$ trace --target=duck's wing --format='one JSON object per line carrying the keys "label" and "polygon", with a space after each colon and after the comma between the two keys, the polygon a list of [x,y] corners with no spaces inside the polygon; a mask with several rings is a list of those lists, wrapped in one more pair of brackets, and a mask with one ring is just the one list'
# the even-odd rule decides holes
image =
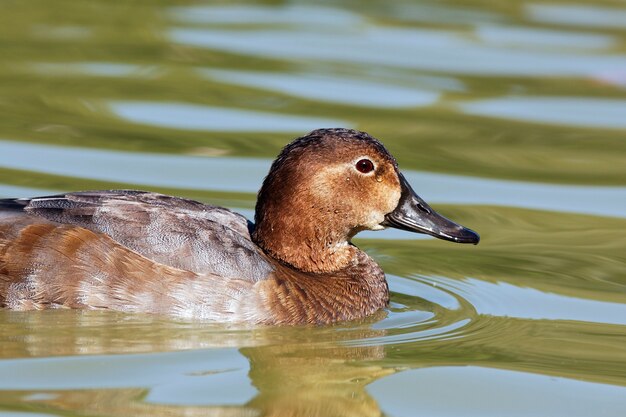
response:
{"label": "duck's wing", "polygon": [[112,190],[69,193],[36,198],[0,200],[0,212],[27,215],[35,222],[39,219],[62,224],[72,225],[105,234],[122,245],[158,263],[185,270],[201,273],[212,273],[227,277],[234,277],[257,281],[266,277],[272,268],[258,248],[250,239],[249,224],[246,218],[227,209],[203,204],[199,202],[150,192],[127,190]]}

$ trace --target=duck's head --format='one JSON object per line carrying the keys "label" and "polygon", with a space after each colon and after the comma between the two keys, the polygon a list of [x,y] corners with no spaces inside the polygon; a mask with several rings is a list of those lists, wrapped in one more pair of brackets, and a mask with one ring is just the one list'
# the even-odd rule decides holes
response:
{"label": "duck's head", "polygon": [[431,235],[435,237],[460,243],[479,243],[478,234],[439,215],[415,193],[399,170],[395,159],[378,140],[363,132],[349,129],[319,129],[297,139],[285,147],[273,164],[259,192],[255,216],[254,241],[270,255],[301,270],[309,272],[332,272],[346,267],[351,263],[356,249],[348,242],[357,232],[364,230],[379,230],[390,227]]}

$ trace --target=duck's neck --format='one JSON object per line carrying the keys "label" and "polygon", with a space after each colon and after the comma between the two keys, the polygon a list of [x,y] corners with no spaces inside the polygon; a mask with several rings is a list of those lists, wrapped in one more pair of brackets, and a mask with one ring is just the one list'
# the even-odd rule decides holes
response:
{"label": "duck's neck", "polygon": [[338,271],[354,264],[357,260],[358,248],[349,243],[348,231],[337,230],[337,224],[319,217],[309,218],[301,211],[281,210],[275,214],[271,208],[266,208],[263,216],[256,216],[257,221],[252,236],[253,241],[269,255],[302,271],[317,273],[326,273]]}

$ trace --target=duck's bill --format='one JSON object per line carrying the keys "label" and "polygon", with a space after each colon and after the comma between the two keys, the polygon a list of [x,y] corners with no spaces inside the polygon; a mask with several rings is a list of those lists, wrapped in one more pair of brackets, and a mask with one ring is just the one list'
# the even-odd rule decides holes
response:
{"label": "duck's bill", "polygon": [[478,234],[472,230],[464,227],[442,216],[436,212],[423,200],[416,194],[402,174],[399,174],[402,190],[402,194],[398,205],[394,211],[386,215],[382,225],[387,227],[391,227],[414,232],[427,234],[438,238],[459,243],[465,243],[478,244],[480,238]]}

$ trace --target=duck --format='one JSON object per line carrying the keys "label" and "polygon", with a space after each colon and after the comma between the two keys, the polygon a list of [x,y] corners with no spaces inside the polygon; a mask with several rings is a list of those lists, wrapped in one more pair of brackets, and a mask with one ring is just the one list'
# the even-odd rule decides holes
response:
{"label": "duck", "polygon": [[364,132],[342,128],[317,129],[287,144],[272,164],[257,196],[254,223],[231,210],[191,200],[147,191],[127,190],[82,191],[41,197],[0,199],[0,307],[11,310],[82,309],[159,314],[187,319],[259,325],[322,325],[364,318],[388,306],[389,291],[384,272],[376,261],[350,241],[359,231],[392,228],[429,235],[452,242],[478,244],[479,234],[440,215],[417,195],[399,169],[396,160],[378,139]]}

